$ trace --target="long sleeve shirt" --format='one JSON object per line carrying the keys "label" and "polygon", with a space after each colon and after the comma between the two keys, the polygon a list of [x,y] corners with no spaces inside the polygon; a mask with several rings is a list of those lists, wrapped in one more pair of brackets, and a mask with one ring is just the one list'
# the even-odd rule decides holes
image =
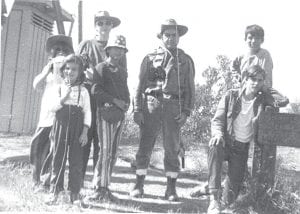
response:
{"label": "long sleeve shirt", "polygon": [[[228,140],[233,140],[235,137],[234,122],[240,113],[242,106],[242,98],[244,90],[242,89],[232,89],[227,91],[220,101],[217,108],[216,112],[211,122],[211,133],[212,137],[217,136],[224,137],[225,141]],[[277,91],[271,88],[268,88],[267,91],[261,92],[258,93],[254,100],[253,107],[253,119],[257,117],[260,112],[264,110],[265,106],[282,107],[286,106],[290,102],[287,98],[283,96]],[[255,126],[253,131],[257,130]]]}
{"label": "long sleeve shirt", "polygon": [[245,72],[249,67],[254,65],[258,65],[264,69],[266,73],[265,83],[267,87],[272,87],[272,77],[273,63],[272,58],[269,52],[265,49],[261,48],[257,53],[252,55],[248,53],[246,54],[241,55],[235,58],[232,63],[232,70],[240,74],[243,80],[245,76]]}
{"label": "long sleeve shirt", "polygon": [[[107,58],[105,50],[105,46],[107,45],[107,42],[99,41],[96,39],[93,39],[89,40],[85,40],[80,43],[78,48],[77,50],[77,54],[80,54],[83,58],[85,62],[85,68],[90,67],[95,73],[95,67],[100,63],[106,60]],[[120,63],[119,64],[123,67],[127,68],[127,62],[126,55],[120,59]],[[94,82],[92,79],[88,79],[89,83]]]}
{"label": "long sleeve shirt", "polygon": [[174,95],[181,98],[183,102],[182,111],[189,115],[194,105],[195,99],[195,85],[194,81],[195,73],[194,63],[191,57],[182,50],[178,48],[177,53],[172,53],[164,47],[160,47],[152,53],[149,54],[144,58],[140,68],[139,78],[139,82],[136,91],[134,99],[134,112],[141,112],[143,107],[143,95],[146,90],[150,89],[161,88],[161,93],[169,95]]}
{"label": "long sleeve shirt", "polygon": [[[89,128],[91,125],[91,114],[90,99],[89,94],[87,90],[84,86],[81,85],[71,86],[71,91],[64,103],[66,105],[73,105],[81,107],[84,115],[84,122],[83,120],[84,125],[88,126]],[[55,112],[62,108],[61,102],[61,98],[66,92],[68,88],[68,86],[64,84],[60,84],[62,85],[57,86],[55,90],[56,94],[55,98],[53,101],[52,106],[51,108],[53,112]]]}
{"label": "long sleeve shirt", "polygon": [[96,96],[98,105],[102,106],[103,104],[108,103],[113,104],[113,99],[115,98],[120,99],[124,101],[129,104],[130,102],[130,96],[128,87],[127,82],[127,78],[128,76],[126,68],[119,66],[113,66],[107,62],[103,62],[96,66],[96,72],[94,75],[94,79],[95,83],[92,88],[92,94]]}

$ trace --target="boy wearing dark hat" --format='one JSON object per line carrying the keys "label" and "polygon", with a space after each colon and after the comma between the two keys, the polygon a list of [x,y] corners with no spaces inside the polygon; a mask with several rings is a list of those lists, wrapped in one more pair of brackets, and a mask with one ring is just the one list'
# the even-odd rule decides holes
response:
{"label": "boy wearing dark hat", "polygon": [[[90,92],[93,81],[93,73],[96,72],[95,69],[96,65],[104,61],[107,57],[104,49],[106,47],[109,37],[110,31],[114,28],[120,25],[121,21],[116,17],[111,16],[107,11],[100,11],[95,14],[94,19],[95,34],[95,38],[93,39],[82,41],[79,45],[77,52],[79,54],[84,58],[86,70],[85,71],[87,81],[85,82],[85,86],[88,90],[90,94],[91,107],[92,115],[92,123],[90,128],[88,132],[88,143],[84,146],[83,153],[83,166],[82,173],[83,177],[82,181],[84,181],[84,177],[85,175],[90,153],[91,148],[91,144],[93,141],[93,170],[95,167],[98,159],[99,147],[99,141],[97,133],[96,120],[96,104],[95,99]],[[126,55],[120,60],[122,65],[126,66]]]}
{"label": "boy wearing dark hat", "polygon": [[53,89],[55,85],[60,83],[61,79],[60,77],[59,70],[65,56],[73,52],[72,38],[68,36],[62,35],[55,35],[48,38],[46,42],[46,51],[49,56],[49,60],[48,64],[44,67],[41,73],[37,75],[34,79],[33,84],[34,89],[38,89],[43,90],[43,94],[41,104],[39,120],[35,134],[31,142],[30,155],[30,162],[33,166],[33,179],[34,185],[38,188],[34,191],[42,190],[49,185],[47,180],[40,186],[41,181],[40,180],[41,172],[43,166],[43,171],[49,171],[49,165],[51,161],[46,161],[47,158],[51,159],[51,154],[49,153],[50,145],[49,135],[53,124],[54,116],[53,112],[49,109],[53,96]]}
{"label": "boy wearing dark hat", "polygon": [[143,196],[143,186],[152,151],[157,137],[161,128],[163,133],[163,143],[165,152],[164,157],[164,164],[167,180],[167,188],[165,194],[166,199],[175,202],[178,198],[176,191],[176,182],[180,168],[179,158],[178,156],[180,149],[180,129],[190,114],[194,104],[194,97],[195,89],[194,78],[195,72],[193,60],[182,50],[177,48],[180,37],[184,35],[188,30],[187,26],[178,25],[174,19],[170,19],[161,25],[161,29],[157,37],[161,40],[161,46],[153,52],[147,55],[142,62],[139,77],[139,81],[134,99],[134,121],[139,125],[140,131],[140,142],[138,151],[136,155],[137,170],[136,171],[136,183],[133,190],[129,193],[133,197],[139,197]]}

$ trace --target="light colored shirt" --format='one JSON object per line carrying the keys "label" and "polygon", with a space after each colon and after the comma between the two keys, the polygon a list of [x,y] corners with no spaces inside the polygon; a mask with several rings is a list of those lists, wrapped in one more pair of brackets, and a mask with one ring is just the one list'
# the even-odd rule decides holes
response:
{"label": "light colored shirt", "polygon": [[43,93],[41,101],[40,115],[39,118],[38,127],[49,127],[53,125],[55,114],[50,108],[51,104],[55,99],[55,86],[59,84],[61,84],[62,80],[59,70],[63,62],[64,58],[63,56],[59,56],[53,59],[52,58],[53,64],[53,72],[50,72],[47,76],[45,80],[44,92]]}
{"label": "light colored shirt", "polygon": [[233,61],[232,66],[232,70],[237,72],[242,75],[241,76],[243,81],[245,75],[244,71],[245,72],[249,67],[254,65],[258,65],[265,70],[266,74],[265,82],[266,86],[271,87],[272,87],[272,77],[273,63],[272,58],[269,52],[265,49],[261,48],[257,53],[252,55],[249,53],[241,55],[234,60]]}
{"label": "light colored shirt", "polygon": [[239,141],[240,142],[247,143],[251,141],[253,137],[254,130],[253,129],[252,119],[254,118],[253,104],[255,99],[248,101],[246,101],[242,96],[241,105],[241,110],[239,114],[233,123],[233,131],[235,136],[235,140]]}
{"label": "light colored shirt", "polygon": [[[88,126],[89,128],[91,125],[91,114],[90,99],[89,94],[87,90],[84,86],[80,85],[76,85],[76,86],[71,87],[71,91],[64,103],[66,105],[73,105],[78,106],[82,108],[82,112],[84,116],[84,125]],[[66,92],[68,88],[68,86],[64,84],[61,84],[56,87],[56,96],[54,101],[52,104],[51,109],[54,113],[60,109],[62,108],[62,106],[60,102],[61,98]]]}

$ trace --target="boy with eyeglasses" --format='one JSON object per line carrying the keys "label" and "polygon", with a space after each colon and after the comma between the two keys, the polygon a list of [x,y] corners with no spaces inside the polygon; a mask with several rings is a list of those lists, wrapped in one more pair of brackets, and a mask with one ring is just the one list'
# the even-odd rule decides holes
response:
{"label": "boy with eyeglasses", "polygon": [[[85,70],[86,80],[84,84],[88,90],[90,95],[91,108],[92,116],[92,123],[89,129],[88,134],[88,143],[84,146],[83,151],[83,157],[82,180],[83,182],[86,171],[90,154],[91,146],[93,141],[93,168],[94,170],[98,159],[100,147],[99,146],[99,140],[97,132],[96,119],[96,101],[94,97],[91,93],[91,87],[93,83],[93,75],[96,71],[95,66],[102,62],[107,58],[105,50],[109,37],[110,31],[114,28],[120,25],[121,21],[116,17],[111,16],[107,11],[100,11],[95,14],[94,19],[95,37],[92,39],[82,41],[79,45],[77,52],[77,54],[80,54],[83,58],[85,62]],[[120,59],[120,63],[123,67],[127,67],[126,56],[125,56]]]}

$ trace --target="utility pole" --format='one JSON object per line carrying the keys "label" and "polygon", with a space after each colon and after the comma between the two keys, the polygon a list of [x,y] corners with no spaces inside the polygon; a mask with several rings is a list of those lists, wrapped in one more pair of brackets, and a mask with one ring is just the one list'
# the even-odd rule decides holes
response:
{"label": "utility pole", "polygon": [[78,42],[79,44],[82,40],[82,0],[79,0],[78,5]]}

